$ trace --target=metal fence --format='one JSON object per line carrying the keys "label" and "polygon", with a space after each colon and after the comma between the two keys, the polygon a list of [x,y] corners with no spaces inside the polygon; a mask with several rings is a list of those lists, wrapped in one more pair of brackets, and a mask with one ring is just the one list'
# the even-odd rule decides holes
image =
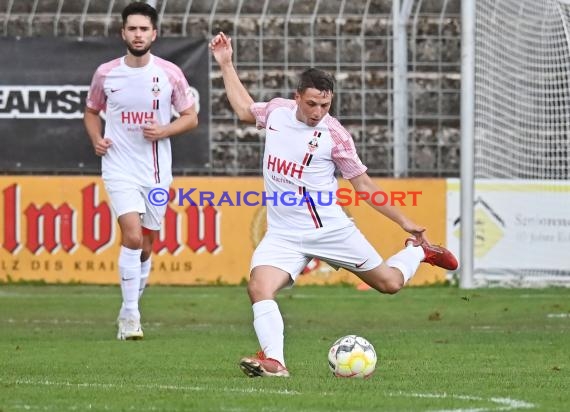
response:
{"label": "metal fence", "polygon": [[[372,176],[390,176],[394,175],[393,41],[391,0],[152,0],[160,15],[159,33],[161,37],[200,36],[207,38],[221,30],[229,34],[234,41],[235,59],[240,76],[255,100],[265,100],[275,96],[292,96],[298,72],[309,65],[333,72],[337,80],[335,97],[332,111],[353,135],[360,155]],[[407,135],[408,169],[404,175],[438,177],[459,175],[460,29],[460,0],[414,0],[407,24],[408,68],[407,74],[409,122]],[[65,36],[78,37],[118,35],[121,25],[120,12],[129,0],[0,0],[0,22],[4,36]],[[259,175],[263,146],[263,133],[238,122],[232,113],[225,97],[221,77],[215,62],[210,62],[210,162],[205,170],[194,170],[187,173],[222,175]]]}

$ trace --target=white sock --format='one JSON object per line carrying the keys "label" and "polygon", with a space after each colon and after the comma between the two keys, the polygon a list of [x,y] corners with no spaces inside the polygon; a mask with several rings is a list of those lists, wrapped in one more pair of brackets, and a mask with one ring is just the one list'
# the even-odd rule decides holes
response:
{"label": "white sock", "polygon": [[417,270],[421,261],[425,258],[425,254],[421,246],[412,246],[411,244],[396,254],[386,260],[387,265],[398,269],[402,272],[404,279],[404,283],[407,283],[413,276]]}
{"label": "white sock", "polygon": [[284,354],[284,324],[283,319],[277,304],[274,300],[263,300],[253,304],[252,307],[254,315],[254,320],[253,325],[260,345],[266,357],[278,360],[285,367]]}
{"label": "white sock", "polygon": [[149,257],[146,261],[142,262],[141,263],[141,271],[139,289],[139,300],[143,294],[150,274],[151,268],[151,256],[149,256]]}
{"label": "white sock", "polygon": [[138,308],[139,288],[141,272],[141,266],[140,257],[142,249],[132,250],[121,245],[118,262],[121,285],[121,289],[123,301],[120,313],[120,318],[134,318],[140,321],[140,314]]}

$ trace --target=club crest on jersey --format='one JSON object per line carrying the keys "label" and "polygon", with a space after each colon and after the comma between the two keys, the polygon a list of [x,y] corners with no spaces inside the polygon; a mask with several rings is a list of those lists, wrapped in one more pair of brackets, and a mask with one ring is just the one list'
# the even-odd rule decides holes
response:
{"label": "club crest on jersey", "polygon": [[155,83],[153,86],[151,90],[154,96],[156,97],[160,94],[160,90],[159,85]]}
{"label": "club crest on jersey", "polygon": [[311,153],[315,152],[318,148],[318,140],[321,136],[321,132],[315,131],[313,135],[313,137],[308,143],[308,149],[309,153]]}
{"label": "club crest on jersey", "polygon": [[308,151],[311,153],[315,152],[318,148],[318,140],[316,137],[312,139],[311,140],[308,144]]}

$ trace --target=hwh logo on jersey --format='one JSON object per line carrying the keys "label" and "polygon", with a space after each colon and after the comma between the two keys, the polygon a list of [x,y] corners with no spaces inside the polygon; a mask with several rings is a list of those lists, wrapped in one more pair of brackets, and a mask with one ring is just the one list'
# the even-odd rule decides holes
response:
{"label": "hwh logo on jersey", "polygon": [[151,122],[154,118],[154,112],[121,112],[121,122],[124,124],[146,124],[147,122]]}
{"label": "hwh logo on jersey", "polygon": [[301,179],[304,166],[296,164],[296,162],[288,161],[269,155],[268,154],[267,168],[275,172],[293,177],[296,175],[297,178]]}

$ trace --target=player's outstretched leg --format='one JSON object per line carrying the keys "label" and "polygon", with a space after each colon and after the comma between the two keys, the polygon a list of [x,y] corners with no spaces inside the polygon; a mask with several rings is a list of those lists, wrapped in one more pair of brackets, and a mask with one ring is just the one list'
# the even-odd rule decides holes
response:
{"label": "player's outstretched leg", "polygon": [[447,249],[441,246],[423,243],[413,237],[411,237],[405,240],[405,247],[411,244],[414,246],[421,246],[426,257],[421,261],[435,266],[437,266],[447,270],[455,270],[459,267],[456,257]]}
{"label": "player's outstretched leg", "polygon": [[249,377],[289,377],[289,371],[278,361],[271,358],[266,358],[263,351],[259,351],[254,357],[245,357],[240,360],[239,365],[242,371]]}

